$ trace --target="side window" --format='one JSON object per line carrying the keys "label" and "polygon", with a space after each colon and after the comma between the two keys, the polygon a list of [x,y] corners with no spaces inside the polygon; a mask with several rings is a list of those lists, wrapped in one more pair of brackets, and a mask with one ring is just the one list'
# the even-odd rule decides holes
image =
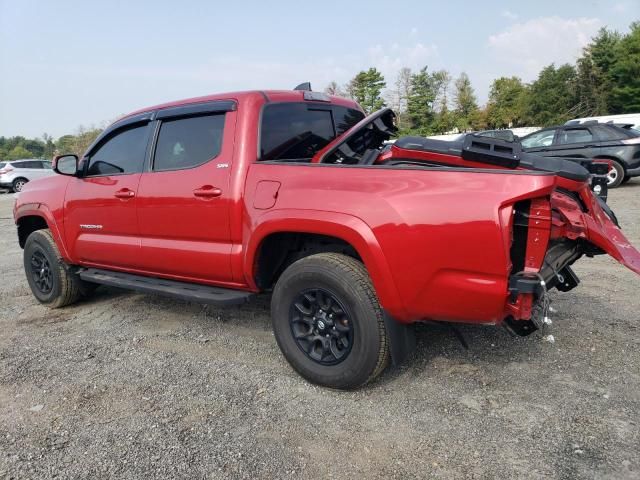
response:
{"label": "side window", "polygon": [[95,150],[90,155],[89,164],[87,173],[89,176],[127,174],[138,173],[142,172],[148,137],[149,125],[144,125],[130,128],[119,131],[114,135],[110,137]]}
{"label": "side window", "polygon": [[554,128],[549,130],[544,130],[530,135],[522,140],[521,143],[524,148],[544,147],[552,145],[553,139],[556,131]]}
{"label": "side window", "polygon": [[159,133],[154,157],[153,170],[158,171],[174,170],[191,168],[205,163],[217,156],[221,151],[225,117],[224,113],[211,115],[166,120],[162,122]]}
{"label": "side window", "polygon": [[41,161],[30,161],[24,163],[28,165],[24,168],[38,169],[42,169],[43,168],[42,163]]}
{"label": "side window", "polygon": [[50,170],[51,168],[52,170],[52,163],[48,161],[44,161],[40,163],[42,163],[42,167],[41,168]]}
{"label": "side window", "polygon": [[593,140],[593,137],[590,131],[586,128],[574,128],[561,131],[561,132],[558,138],[558,144],[563,145],[589,142]]}
{"label": "side window", "polygon": [[616,127],[600,126],[596,126],[595,131],[596,135],[599,140],[606,141],[618,140],[619,139],[626,138],[627,136],[624,131],[619,131]]}
{"label": "side window", "polygon": [[283,103],[281,104],[272,104],[265,106],[262,117],[260,155],[262,160],[309,159],[318,151],[328,144],[335,136],[331,109],[312,109],[309,105],[302,103]]}
{"label": "side window", "polygon": [[27,164],[28,162],[21,161],[19,162],[13,162],[11,165],[16,169],[21,169],[28,168]]}

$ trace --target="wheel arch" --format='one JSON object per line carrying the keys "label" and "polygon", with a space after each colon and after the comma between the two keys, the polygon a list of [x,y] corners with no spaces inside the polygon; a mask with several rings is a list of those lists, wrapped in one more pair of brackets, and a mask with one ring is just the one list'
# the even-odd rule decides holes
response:
{"label": "wheel arch", "polygon": [[[259,290],[265,288],[264,284],[260,286],[259,268],[264,265],[264,257],[261,261],[261,254],[267,253],[274,255],[274,249],[265,252],[264,247],[274,243],[285,248],[290,247],[291,243],[278,243],[279,239],[286,238],[290,240],[294,238],[307,240],[316,239],[330,249],[312,248],[295,259],[321,252],[333,252],[344,253],[362,261],[368,272],[381,305],[392,314],[402,314],[404,310],[386,258],[373,232],[365,222],[354,216],[339,213],[315,211],[277,210],[264,215],[255,227],[247,245],[243,266],[245,278],[252,287]],[[285,261],[287,252],[278,251],[276,261]],[[343,249],[338,252],[335,248]]]}
{"label": "wheel arch", "polygon": [[46,205],[38,203],[29,203],[18,206],[14,213],[15,222],[17,227],[19,247],[23,248],[29,235],[34,231],[42,229],[49,229],[58,248],[62,257],[68,262],[70,261],[65,242],[63,240],[62,233],[53,215]]}
{"label": "wheel arch", "polygon": [[615,161],[621,165],[626,175],[627,167],[627,165],[625,161],[616,156],[603,154],[604,155],[597,155],[592,158],[595,160],[611,160]]}

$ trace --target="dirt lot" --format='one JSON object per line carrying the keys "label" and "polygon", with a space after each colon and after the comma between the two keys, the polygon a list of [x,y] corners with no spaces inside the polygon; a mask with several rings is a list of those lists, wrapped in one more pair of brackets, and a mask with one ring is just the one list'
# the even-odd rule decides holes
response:
{"label": "dirt lot", "polygon": [[[554,344],[543,341],[540,333],[526,339],[514,338],[499,328],[461,327],[471,349],[465,350],[447,327],[420,326],[417,351],[402,367],[388,370],[378,382],[358,391],[346,393],[311,386],[295,374],[280,355],[270,329],[267,297],[258,298],[246,307],[215,308],[101,287],[92,299],[66,309],[50,311],[40,306],[28,290],[11,215],[12,195],[1,194],[0,207],[0,477],[13,478],[355,478],[640,478],[640,279],[607,257],[584,259],[575,267],[583,283],[571,293],[554,293]],[[640,246],[640,182],[634,181],[612,193],[610,201],[631,241]]]}

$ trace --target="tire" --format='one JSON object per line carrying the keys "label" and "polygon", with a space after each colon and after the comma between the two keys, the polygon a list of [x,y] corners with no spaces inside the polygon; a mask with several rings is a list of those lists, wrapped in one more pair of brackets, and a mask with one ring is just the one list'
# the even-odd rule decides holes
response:
{"label": "tire", "polygon": [[616,188],[621,185],[624,180],[625,176],[624,168],[618,161],[614,160],[610,160],[611,164],[611,167],[607,175],[607,184],[608,188]]}
{"label": "tire", "polygon": [[21,178],[16,178],[12,183],[12,190],[17,193],[18,192],[22,191],[22,188],[23,190],[25,184],[28,183],[28,180],[24,178],[20,177]]}
{"label": "tire", "polygon": [[390,356],[383,314],[367,271],[362,263],[346,255],[334,253],[320,253],[303,258],[290,265],[279,278],[275,287],[271,303],[272,324],[277,343],[286,359],[299,374],[310,382],[337,389],[352,389],[363,385],[377,377],[387,366]]}
{"label": "tire", "polygon": [[25,271],[29,285],[34,295],[39,302],[51,308],[59,308],[74,303],[85,294],[89,294],[94,285],[81,280],[79,276],[68,269],[62,258],[50,232],[47,228],[32,232],[27,239],[25,245],[23,259]]}

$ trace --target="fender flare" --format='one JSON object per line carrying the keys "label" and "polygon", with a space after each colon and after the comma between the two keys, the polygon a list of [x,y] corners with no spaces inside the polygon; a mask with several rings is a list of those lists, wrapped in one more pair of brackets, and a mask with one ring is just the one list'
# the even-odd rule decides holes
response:
{"label": "fender flare", "polygon": [[243,264],[244,275],[247,282],[251,287],[257,290],[254,278],[256,258],[259,248],[263,241],[268,235],[276,233],[305,233],[325,235],[338,238],[350,244],[356,251],[362,259],[369,274],[380,303],[385,310],[394,316],[404,316],[404,308],[385,256],[372,230],[364,221],[357,217],[342,213],[311,210],[287,209],[279,209],[267,212],[258,218],[255,224],[251,228],[253,232],[244,248],[245,254]]}
{"label": "fender flare", "polygon": [[68,263],[72,263],[60,229],[51,210],[44,204],[39,203],[26,203],[17,207],[14,213],[14,219],[17,226],[20,220],[20,219],[31,216],[41,217],[46,223],[51,233],[63,259]]}

